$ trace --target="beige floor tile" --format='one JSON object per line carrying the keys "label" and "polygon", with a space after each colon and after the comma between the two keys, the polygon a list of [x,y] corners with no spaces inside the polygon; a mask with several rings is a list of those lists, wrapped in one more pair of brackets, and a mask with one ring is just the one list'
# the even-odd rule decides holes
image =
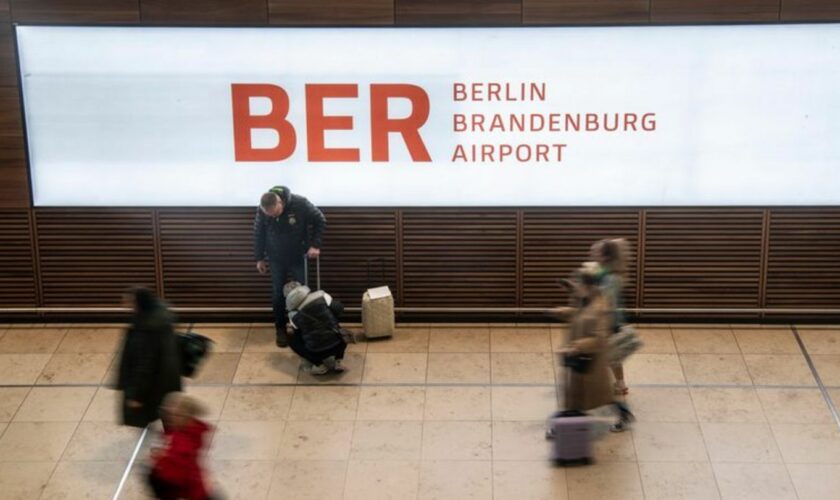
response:
{"label": "beige floor tile", "polygon": [[782,458],[770,428],[767,424],[747,423],[703,423],[701,427],[711,462],[745,463],[782,463]]}
{"label": "beige floor tile", "polygon": [[558,406],[555,388],[550,386],[544,387],[492,387],[492,420],[536,420],[545,419],[552,412],[556,410]]}
{"label": "beige floor tile", "polygon": [[639,421],[648,422],[696,422],[697,418],[688,388],[650,387],[633,387],[627,397],[631,410]]}
{"label": "beige floor tile", "polygon": [[802,354],[778,355],[748,354],[744,356],[752,380],[757,385],[802,386],[817,386],[812,374]]}
{"label": "beige floor tile", "polygon": [[55,352],[65,334],[66,329],[62,328],[30,329],[15,329],[8,330],[0,340],[0,353],[5,354],[51,354]]}
{"label": "beige floor tile", "polygon": [[565,325],[552,325],[550,328],[550,336],[552,351],[557,352],[565,348],[568,342],[568,327]]}
{"label": "beige floor tile", "polygon": [[419,460],[421,456],[423,429],[423,423],[419,421],[356,421],[352,439],[351,459],[356,460]]}
{"label": "beige floor tile", "polygon": [[635,446],[631,432],[615,433],[609,432],[593,443],[593,452],[595,461],[600,462],[636,462]]}
{"label": "beige floor tile", "polygon": [[544,460],[549,456],[550,444],[545,438],[545,420],[539,421],[493,421],[492,426],[493,441],[492,446],[494,460]]}
{"label": "beige floor tile", "polygon": [[285,420],[288,415],[295,387],[248,386],[246,387],[231,387],[227,396],[221,416],[221,420]]}
{"label": "beige floor tile", "polygon": [[[255,384],[262,383],[285,384],[292,384],[297,381],[300,364],[300,358],[292,352],[276,352],[272,353],[243,353],[233,376],[234,384]],[[239,356],[234,353],[230,356]]]}
{"label": "beige floor tile", "polygon": [[439,461],[424,461],[421,465],[419,492],[418,500],[447,500],[451,499],[476,500],[492,500],[492,465],[490,461],[463,461],[459,462]]}
{"label": "beige floor tile", "polygon": [[796,500],[797,496],[784,465],[774,464],[732,464],[716,463],[713,467],[721,495],[723,500]]}
{"label": "beige floor tile", "polygon": [[812,359],[818,374],[824,385],[834,387],[840,386],[840,355],[812,355]]}
{"label": "beige floor tile", "polygon": [[240,500],[263,499],[267,496],[272,480],[272,476],[276,466],[274,461],[213,461],[208,464],[209,474],[204,478],[213,487],[212,492],[219,496],[224,495],[225,500]]}
{"label": "beige floor tile", "polygon": [[278,455],[285,425],[284,421],[220,421],[214,434],[210,451],[210,456],[215,460],[274,460]]}
{"label": "beige floor tile", "polygon": [[818,329],[796,328],[809,354],[814,355],[840,355],[840,329]]}
{"label": "beige floor tile", "polygon": [[323,375],[313,375],[301,366],[297,380],[299,384],[361,384],[366,362],[366,354],[357,352],[349,353],[346,352],[343,360],[343,364],[345,368],[345,372],[329,372]]}
{"label": "beige floor tile", "polygon": [[631,387],[635,384],[685,384],[685,379],[678,355],[664,354],[635,354],[624,364],[625,378]]}
{"label": "beige floor tile", "polygon": [[492,460],[492,430],[490,421],[470,421],[464,422],[450,421],[424,422],[422,437],[423,441],[422,454],[423,460]]}
{"label": "beige floor tile", "polygon": [[402,327],[397,328],[392,338],[377,340],[369,340],[367,343],[367,353],[427,353],[429,346],[429,338],[430,332],[428,327],[422,327],[406,328]]}
{"label": "beige floor tile", "polygon": [[23,403],[15,416],[15,421],[26,422],[39,422],[62,421],[77,422],[81,420],[97,390],[95,387],[34,387]]}
{"label": "beige floor tile", "polygon": [[800,500],[835,500],[840,492],[840,465],[791,464],[787,468],[796,491]]}
{"label": "beige floor tile", "polygon": [[716,500],[720,498],[713,470],[711,464],[703,462],[690,462],[676,463],[643,463],[639,464],[645,496],[647,500]]}
{"label": "beige floor tile", "polygon": [[343,494],[348,464],[344,461],[278,461],[275,468],[268,498],[270,500],[310,500],[341,499]]}
{"label": "beige floor tile", "polygon": [[719,328],[711,329],[687,329],[675,328],[672,331],[678,353],[683,354],[739,354],[740,352],[738,345],[731,330]]}
{"label": "beige floor tile", "polygon": [[237,353],[242,352],[248,337],[249,327],[240,327],[224,328],[214,327],[202,328],[198,324],[192,330],[211,339],[214,343],[212,347],[213,352],[222,353]]}
{"label": "beige floor tile", "polygon": [[453,352],[468,353],[489,352],[490,348],[490,339],[489,328],[461,328],[456,330],[448,330],[432,329],[430,335],[429,352]]}
{"label": "beige floor tile", "polygon": [[566,471],[569,496],[569,500],[621,500],[644,499],[638,465],[634,463],[597,463],[591,466],[585,467],[570,468]]}
{"label": "beige floor tile", "polygon": [[83,417],[82,421],[116,423],[121,421],[121,405],[122,398],[120,392],[106,387],[99,387],[87,408]]}
{"label": "beige floor tile", "polygon": [[554,384],[555,380],[552,355],[548,353],[492,353],[491,358],[491,379],[493,384],[521,383]]}
{"label": "beige floor tile", "polygon": [[419,485],[420,469],[419,463],[414,461],[361,461],[351,460],[348,466],[344,500],[402,500],[412,498],[417,498]]}
{"label": "beige floor tile", "polygon": [[330,420],[336,421],[347,420],[355,420],[357,412],[360,392],[360,387],[313,387],[299,386],[295,388],[288,420],[302,420],[307,421]]}
{"label": "beige floor tile", "polygon": [[37,385],[66,384],[98,384],[102,383],[114,357],[114,354],[100,354],[72,353],[70,354],[54,354],[45,367],[37,381]]}
{"label": "beige floor tile", "polygon": [[57,464],[53,462],[0,462],[0,492],[4,500],[30,500],[39,498],[47,484]]}
{"label": "beige floor tile", "polygon": [[642,347],[637,354],[677,354],[676,348],[670,328],[642,328],[637,330],[637,334],[643,343]]}
{"label": "beige floor tile", "polygon": [[365,362],[363,382],[368,383],[411,383],[424,384],[426,380],[426,371],[428,360],[428,355],[424,353],[372,353],[369,349]]}
{"label": "beige floor tile", "polygon": [[785,462],[789,463],[812,464],[840,464],[840,432],[835,424],[772,424],[771,426]]}
{"label": "beige floor tile", "polygon": [[512,353],[535,352],[543,353],[552,351],[551,347],[550,330],[517,328],[503,328],[497,329],[493,328],[490,333],[491,347],[491,352],[496,353]]}
{"label": "beige floor tile", "polygon": [[0,354],[0,385],[30,385],[35,383],[44,368],[51,358],[50,354]]}
{"label": "beige floor tile", "polygon": [[0,461],[41,461],[58,462],[67,444],[70,440],[78,424],[74,422],[40,422],[36,423],[24,422],[9,424],[0,441]]}
{"label": "beige floor tile", "polygon": [[214,421],[219,419],[227,398],[229,389],[225,386],[197,386],[193,385],[185,388],[186,393],[197,400],[204,408],[206,412],[202,417],[203,420]]}
{"label": "beige floor tile", "polygon": [[548,461],[493,461],[493,500],[568,500],[568,495],[565,469],[551,466]]}
{"label": "beige floor tile", "polygon": [[490,355],[486,353],[429,353],[427,379],[428,383],[490,383]]}
{"label": "beige floor tile", "polygon": [[412,387],[361,387],[357,419],[362,420],[423,420],[425,395],[425,389]]}
{"label": "beige floor tile", "polygon": [[702,462],[708,459],[701,431],[698,425],[693,423],[659,423],[637,422],[633,427],[633,435],[639,462]]}
{"label": "beige floor tile", "polygon": [[741,330],[734,330],[734,334],[738,343],[742,353],[747,354],[800,354],[801,352],[795,337],[790,329],[777,330],[765,329],[745,329]]}
{"label": "beige floor tile", "polygon": [[116,489],[125,466],[125,462],[61,462],[57,466],[53,475],[47,485],[41,498],[42,500],[89,499],[110,498]]}
{"label": "beige floor tile", "polygon": [[27,387],[26,387],[0,387],[0,422],[10,422],[31,390]]}
{"label": "beige floor tile", "polygon": [[424,416],[425,420],[439,421],[444,420],[452,421],[487,420],[491,420],[491,390],[486,387],[432,387],[426,389],[425,411]]}
{"label": "beige floor tile", "polygon": [[82,422],[78,426],[65,451],[62,460],[67,461],[97,461],[128,462],[140,437],[141,431],[136,428],[98,422]]}
{"label": "beige floor tile", "polygon": [[247,353],[250,352],[258,352],[267,353],[278,352],[279,350],[275,343],[275,328],[271,326],[269,327],[251,327],[243,350]]}
{"label": "beige floor tile", "polygon": [[705,384],[736,385],[752,385],[752,381],[749,375],[746,365],[742,356],[738,354],[685,354],[680,357],[688,384]]}
{"label": "beige floor tile", "polygon": [[[223,353],[211,352],[201,363],[193,379],[193,383],[197,385],[206,384],[231,384],[239,366],[243,356],[238,353]],[[256,371],[257,367],[253,364],[248,364],[249,367]]]}
{"label": "beige floor tile", "polygon": [[830,396],[835,408],[840,409],[840,389],[828,389],[828,392]]}
{"label": "beige floor tile", "polygon": [[278,458],[286,460],[345,460],[349,459],[352,440],[354,423],[348,421],[316,422],[300,421],[288,421],[285,428]]}
{"label": "beige floor tile", "polygon": [[63,353],[97,353],[112,354],[117,352],[120,348],[125,331],[117,328],[70,328],[59,345],[56,352]]}
{"label": "beige floor tile", "polygon": [[794,424],[798,423],[813,424],[829,424],[833,421],[830,411],[818,389],[781,389],[759,388],[757,393],[769,423],[785,423]]}
{"label": "beige floor tile", "polygon": [[703,388],[695,387],[690,389],[694,405],[699,421],[704,422],[731,423],[765,423],[766,419],[759,398],[753,388]]}

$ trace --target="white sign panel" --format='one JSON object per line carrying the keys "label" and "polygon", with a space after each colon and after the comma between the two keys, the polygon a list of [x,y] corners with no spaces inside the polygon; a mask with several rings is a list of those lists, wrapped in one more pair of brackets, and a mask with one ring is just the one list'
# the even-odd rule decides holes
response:
{"label": "white sign panel", "polygon": [[268,187],[282,183],[322,206],[685,206],[840,205],[840,24],[810,25],[535,28],[296,28],[258,29],[22,26],[17,31],[34,202],[41,206],[253,206]]}

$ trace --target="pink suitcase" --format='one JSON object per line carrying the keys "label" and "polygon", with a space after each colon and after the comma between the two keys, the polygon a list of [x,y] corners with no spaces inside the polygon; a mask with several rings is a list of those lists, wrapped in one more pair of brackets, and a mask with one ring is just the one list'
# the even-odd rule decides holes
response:
{"label": "pink suitcase", "polygon": [[590,464],[592,460],[592,444],[594,433],[594,423],[592,418],[583,413],[575,411],[565,411],[557,414],[550,419],[550,437],[553,441],[553,446],[551,458],[556,465],[565,465],[573,463]]}

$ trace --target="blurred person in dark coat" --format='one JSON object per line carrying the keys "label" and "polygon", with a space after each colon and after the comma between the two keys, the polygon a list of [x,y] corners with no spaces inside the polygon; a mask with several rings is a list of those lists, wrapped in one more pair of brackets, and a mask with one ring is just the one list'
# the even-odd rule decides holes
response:
{"label": "blurred person in dark coat", "polygon": [[173,327],[174,316],[152,291],[144,288],[137,288],[132,290],[127,298],[134,310],[132,321],[126,333],[122,350],[116,389],[123,392],[122,415],[124,425],[143,428],[160,418],[160,406],[167,394],[181,390],[180,360],[177,342]]}

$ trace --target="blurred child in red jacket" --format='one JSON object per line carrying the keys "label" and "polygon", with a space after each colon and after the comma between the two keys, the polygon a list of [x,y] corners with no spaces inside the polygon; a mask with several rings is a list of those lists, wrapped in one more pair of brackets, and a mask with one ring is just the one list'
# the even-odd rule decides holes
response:
{"label": "blurred child in red jacket", "polygon": [[184,499],[189,500],[207,500],[211,498],[206,488],[199,460],[206,436],[211,427],[197,417],[204,415],[204,408],[191,397],[176,392],[168,395],[161,408],[162,419],[165,427],[165,447],[152,450],[152,467],[149,477],[149,482],[157,498],[164,500]]}

